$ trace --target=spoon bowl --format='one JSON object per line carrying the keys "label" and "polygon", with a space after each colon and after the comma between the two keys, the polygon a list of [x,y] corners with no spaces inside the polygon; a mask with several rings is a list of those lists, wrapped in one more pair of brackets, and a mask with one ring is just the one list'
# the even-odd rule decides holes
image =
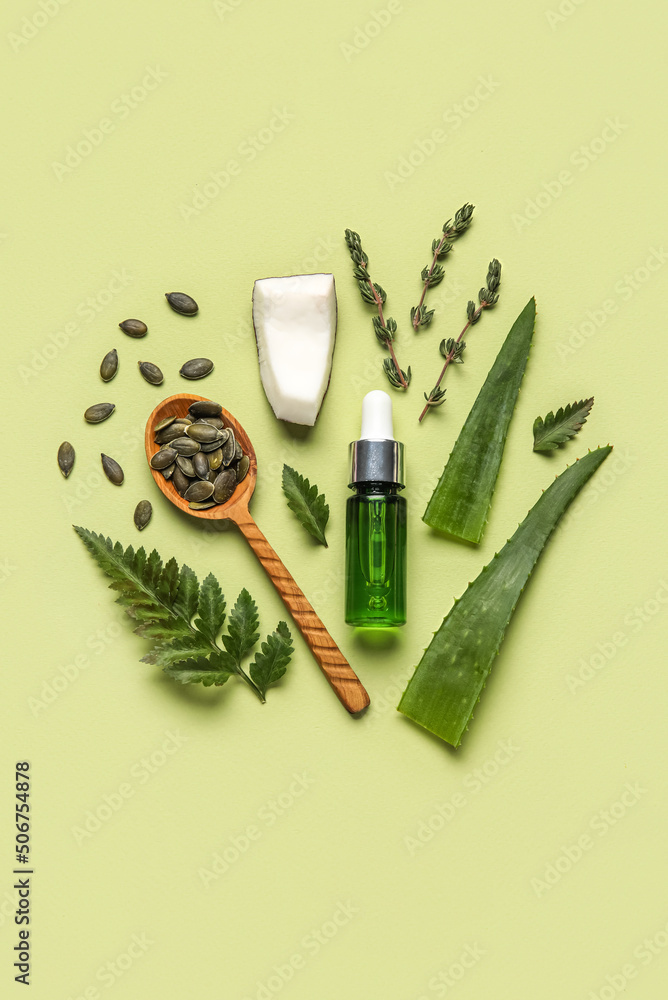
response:
{"label": "spoon bowl", "polygon": [[[223,407],[221,417],[226,427],[231,427],[244,452],[250,459],[248,472],[227,502],[202,510],[192,510],[188,502],[178,493],[171,480],[166,480],[160,471],[150,468],[154,481],[167,500],[190,516],[211,520],[232,520],[239,528],[269,576],[304,637],[320,667],[340,701],[352,715],[364,710],[369,704],[368,694],[311,605],[256,524],[249,510],[249,505],[257,480],[257,458],[252,443],[241,424]],[[148,462],[161,447],[154,442],[155,428],[160,421],[171,416],[186,416],[191,403],[207,398],[181,392],[165,399],[153,410],[147,422],[145,436],[145,448]]]}

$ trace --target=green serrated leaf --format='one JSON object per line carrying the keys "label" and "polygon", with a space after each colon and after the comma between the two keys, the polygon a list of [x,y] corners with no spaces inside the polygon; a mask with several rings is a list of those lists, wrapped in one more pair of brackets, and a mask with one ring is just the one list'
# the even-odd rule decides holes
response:
{"label": "green serrated leaf", "polygon": [[179,580],[177,594],[174,604],[174,609],[184,618],[189,622],[192,620],[196,613],[199,599],[199,584],[196,576],[190,567],[184,564],[181,568],[179,575]]}
{"label": "green serrated leaf", "polygon": [[554,450],[577,434],[586,421],[589,413],[594,403],[594,396],[559,408],[556,413],[550,411],[544,419],[537,417],[533,426],[534,445],[533,450],[537,452]]}
{"label": "green serrated leaf", "polygon": [[261,645],[261,650],[256,653],[250,667],[250,676],[264,698],[268,686],[279,680],[285,673],[293,652],[292,638],[286,622],[280,622],[274,632],[267,636],[266,640]]}
{"label": "green serrated leaf", "polygon": [[239,666],[242,661],[251,651],[259,639],[259,619],[256,604],[247,590],[243,589],[239,595],[235,604],[228,616],[228,634],[222,636],[222,641],[227,651]]}
{"label": "green serrated leaf", "polygon": [[291,467],[283,465],[282,488],[288,502],[288,506],[308,532],[327,548],[325,530],[329,517],[329,507],[326,502],[324,494],[319,494],[317,484],[311,485],[308,479],[302,476]]}
{"label": "green serrated leaf", "polygon": [[428,730],[454,746],[458,746],[488,677],[518,600],[548,539],[570,503],[610,453],[611,446],[591,452],[568,468],[546,489],[509,541],[471,584],[447,615],[425,652],[399,703],[398,710]]}
{"label": "green serrated leaf", "polygon": [[226,603],[219,584],[213,574],[209,574],[202,583],[199,595],[197,611],[198,616],[195,620],[195,625],[210,642],[215,642],[224,624]]}
{"label": "green serrated leaf", "polygon": [[164,672],[175,680],[184,685],[188,684],[201,683],[205,686],[222,686],[235,672],[224,659],[225,654],[212,654],[209,658],[197,657],[178,664],[164,666]]}

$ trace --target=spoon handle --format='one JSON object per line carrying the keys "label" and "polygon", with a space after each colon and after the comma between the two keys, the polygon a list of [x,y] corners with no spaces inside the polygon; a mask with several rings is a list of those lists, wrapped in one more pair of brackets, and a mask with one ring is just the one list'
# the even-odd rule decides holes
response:
{"label": "spoon handle", "polygon": [[247,509],[235,517],[236,522],[264,568],[290,612],[320,667],[343,706],[352,714],[358,713],[368,706],[370,697],[305,596],[255,523]]}

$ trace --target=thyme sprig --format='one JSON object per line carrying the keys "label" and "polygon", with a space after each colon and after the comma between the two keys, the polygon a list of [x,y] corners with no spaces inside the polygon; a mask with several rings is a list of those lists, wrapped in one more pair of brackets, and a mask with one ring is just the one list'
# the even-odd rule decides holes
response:
{"label": "thyme sprig", "polygon": [[362,299],[367,303],[376,307],[379,314],[372,318],[374,332],[378,340],[390,353],[390,357],[384,361],[383,369],[390,382],[395,388],[406,389],[411,381],[411,371],[410,367],[405,371],[400,368],[393,346],[397,330],[396,321],[390,317],[384,318],[383,307],[386,300],[386,293],[380,285],[372,281],[369,275],[369,258],[363,250],[359,234],[349,229],[345,229],[345,239],[353,264],[353,274],[357,281]]}
{"label": "thyme sprig", "polygon": [[467,330],[478,322],[484,310],[491,308],[495,305],[499,297],[498,292],[501,274],[501,263],[495,258],[489,264],[486,281],[486,286],[480,289],[478,295],[479,304],[477,308],[471,299],[467,304],[467,322],[456,340],[452,338],[441,341],[439,350],[445,361],[437,381],[434,387],[429,394],[424,393],[426,404],[418,419],[420,423],[430,408],[438,406],[444,402],[446,390],[439,388],[447,370],[451,363],[463,363],[463,353],[466,347],[463,337]]}
{"label": "thyme sprig", "polygon": [[423,286],[422,294],[418,305],[411,309],[411,322],[416,333],[420,326],[428,326],[433,318],[434,310],[428,310],[424,304],[427,290],[440,284],[445,275],[444,267],[437,261],[444,259],[453,248],[454,241],[462,235],[468,228],[471,222],[474,209],[472,204],[466,203],[455,214],[454,221],[450,219],[443,225],[442,234],[432,241],[432,258],[431,265],[423,268],[421,275]]}

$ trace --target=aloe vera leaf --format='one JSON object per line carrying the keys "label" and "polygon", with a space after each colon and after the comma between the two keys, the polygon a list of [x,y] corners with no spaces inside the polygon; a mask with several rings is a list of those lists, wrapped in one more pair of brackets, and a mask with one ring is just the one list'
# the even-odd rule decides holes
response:
{"label": "aloe vera leaf", "polygon": [[459,538],[476,543],[482,538],[503,454],[508,428],[517,399],[529,352],[535,323],[535,301],[532,297],[516,320],[507,336],[468,416],[423,516],[423,520],[431,527]]}
{"label": "aloe vera leaf", "polygon": [[589,453],[564,471],[544,492],[512,536],[455,603],[424,653],[398,705],[398,711],[456,747],[469,723],[499,649],[514,609],[544,546],[559,520],[571,502],[611,451],[610,445]]}

